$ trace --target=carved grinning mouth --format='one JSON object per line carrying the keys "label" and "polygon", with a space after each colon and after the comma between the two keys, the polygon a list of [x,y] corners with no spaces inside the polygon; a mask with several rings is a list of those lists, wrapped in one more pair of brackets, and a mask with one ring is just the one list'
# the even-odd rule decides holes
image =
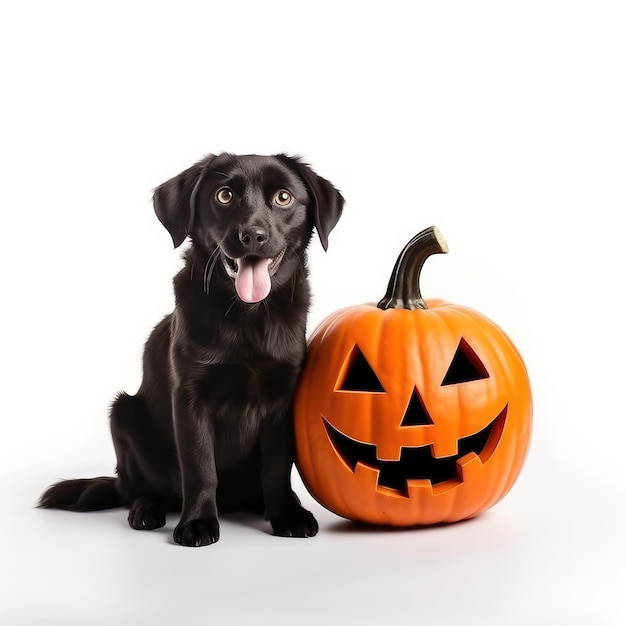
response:
{"label": "carved grinning mouth", "polygon": [[405,497],[409,496],[407,481],[428,479],[432,485],[440,485],[444,483],[459,484],[463,481],[459,462],[470,454],[478,456],[483,464],[489,459],[499,443],[506,419],[508,404],[493,421],[479,432],[458,440],[458,451],[456,455],[438,458],[433,456],[430,445],[415,447],[402,447],[399,461],[380,460],[377,456],[377,448],[375,444],[364,443],[350,438],[336,429],[323,417],[324,424],[332,445],[353,473],[358,463],[379,471],[378,485],[395,490]]}

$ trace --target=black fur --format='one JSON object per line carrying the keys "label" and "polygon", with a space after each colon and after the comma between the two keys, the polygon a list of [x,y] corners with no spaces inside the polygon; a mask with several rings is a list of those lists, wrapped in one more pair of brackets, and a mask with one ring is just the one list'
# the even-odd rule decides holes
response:
{"label": "black fur", "polygon": [[[318,526],[311,513],[302,508],[289,483],[294,454],[291,400],[305,354],[305,327],[309,301],[305,250],[315,227],[325,249],[329,234],[341,215],[344,199],[332,185],[295,157],[222,154],[206,158],[154,190],[155,212],[178,247],[188,235],[193,243],[185,255],[185,266],[174,279],[176,309],[156,326],[145,345],[143,382],[136,396],[120,393],[111,408],[111,431],[117,458],[117,477],[63,481],[47,489],[38,505],[80,511],[129,506],[129,524],[136,529],[151,529],[164,526],[166,510],[182,510],[180,520],[173,533],[176,543],[193,546],[212,544],[219,539],[218,511],[243,509],[264,512],[276,536],[315,536]],[[233,277],[240,259],[258,261],[266,258],[279,259],[271,265],[271,292],[258,303],[248,304],[237,295]],[[286,189],[292,200],[288,206],[279,206],[276,193]]]}

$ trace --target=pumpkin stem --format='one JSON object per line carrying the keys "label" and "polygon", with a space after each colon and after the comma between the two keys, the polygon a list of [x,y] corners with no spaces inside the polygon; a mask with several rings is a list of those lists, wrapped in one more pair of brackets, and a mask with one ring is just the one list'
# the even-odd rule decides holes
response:
{"label": "pumpkin stem", "polygon": [[448,252],[448,247],[442,235],[436,227],[432,226],[419,233],[404,247],[395,264],[385,296],[378,304],[378,308],[385,310],[391,308],[398,309],[403,308],[408,310],[427,309],[427,305],[421,295],[420,288],[420,276],[422,267],[426,259],[433,254]]}

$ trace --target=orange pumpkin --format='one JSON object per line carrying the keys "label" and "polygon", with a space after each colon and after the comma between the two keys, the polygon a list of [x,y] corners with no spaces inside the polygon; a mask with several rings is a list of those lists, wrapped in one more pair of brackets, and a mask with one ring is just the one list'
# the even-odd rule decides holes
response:
{"label": "orange pumpkin", "polygon": [[398,259],[385,297],[377,306],[368,304],[339,310],[322,322],[309,339],[308,355],[295,400],[295,428],[298,469],[308,490],[323,506],[346,518],[372,523],[402,526],[451,522],[473,517],[499,501],[513,485],[525,460],[530,440],[532,404],[528,373],[514,344],[493,322],[471,309],[437,300],[422,300],[418,281],[425,258],[448,249],[437,228],[429,228],[410,240]]}

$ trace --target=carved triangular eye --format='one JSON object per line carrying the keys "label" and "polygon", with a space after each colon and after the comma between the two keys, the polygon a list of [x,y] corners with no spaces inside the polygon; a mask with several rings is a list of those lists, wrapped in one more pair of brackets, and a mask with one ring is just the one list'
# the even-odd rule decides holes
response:
{"label": "carved triangular eye", "polygon": [[385,391],[377,376],[358,346],[355,346],[347,360],[345,373],[338,389],[344,391],[378,392],[379,393]]}
{"label": "carved triangular eye", "polygon": [[456,384],[489,378],[489,375],[484,365],[474,351],[469,345],[466,340],[462,338],[442,383],[442,386]]}
{"label": "carved triangular eye", "polygon": [[423,403],[423,402],[416,389],[414,389],[412,396],[400,426],[430,425],[434,423]]}

